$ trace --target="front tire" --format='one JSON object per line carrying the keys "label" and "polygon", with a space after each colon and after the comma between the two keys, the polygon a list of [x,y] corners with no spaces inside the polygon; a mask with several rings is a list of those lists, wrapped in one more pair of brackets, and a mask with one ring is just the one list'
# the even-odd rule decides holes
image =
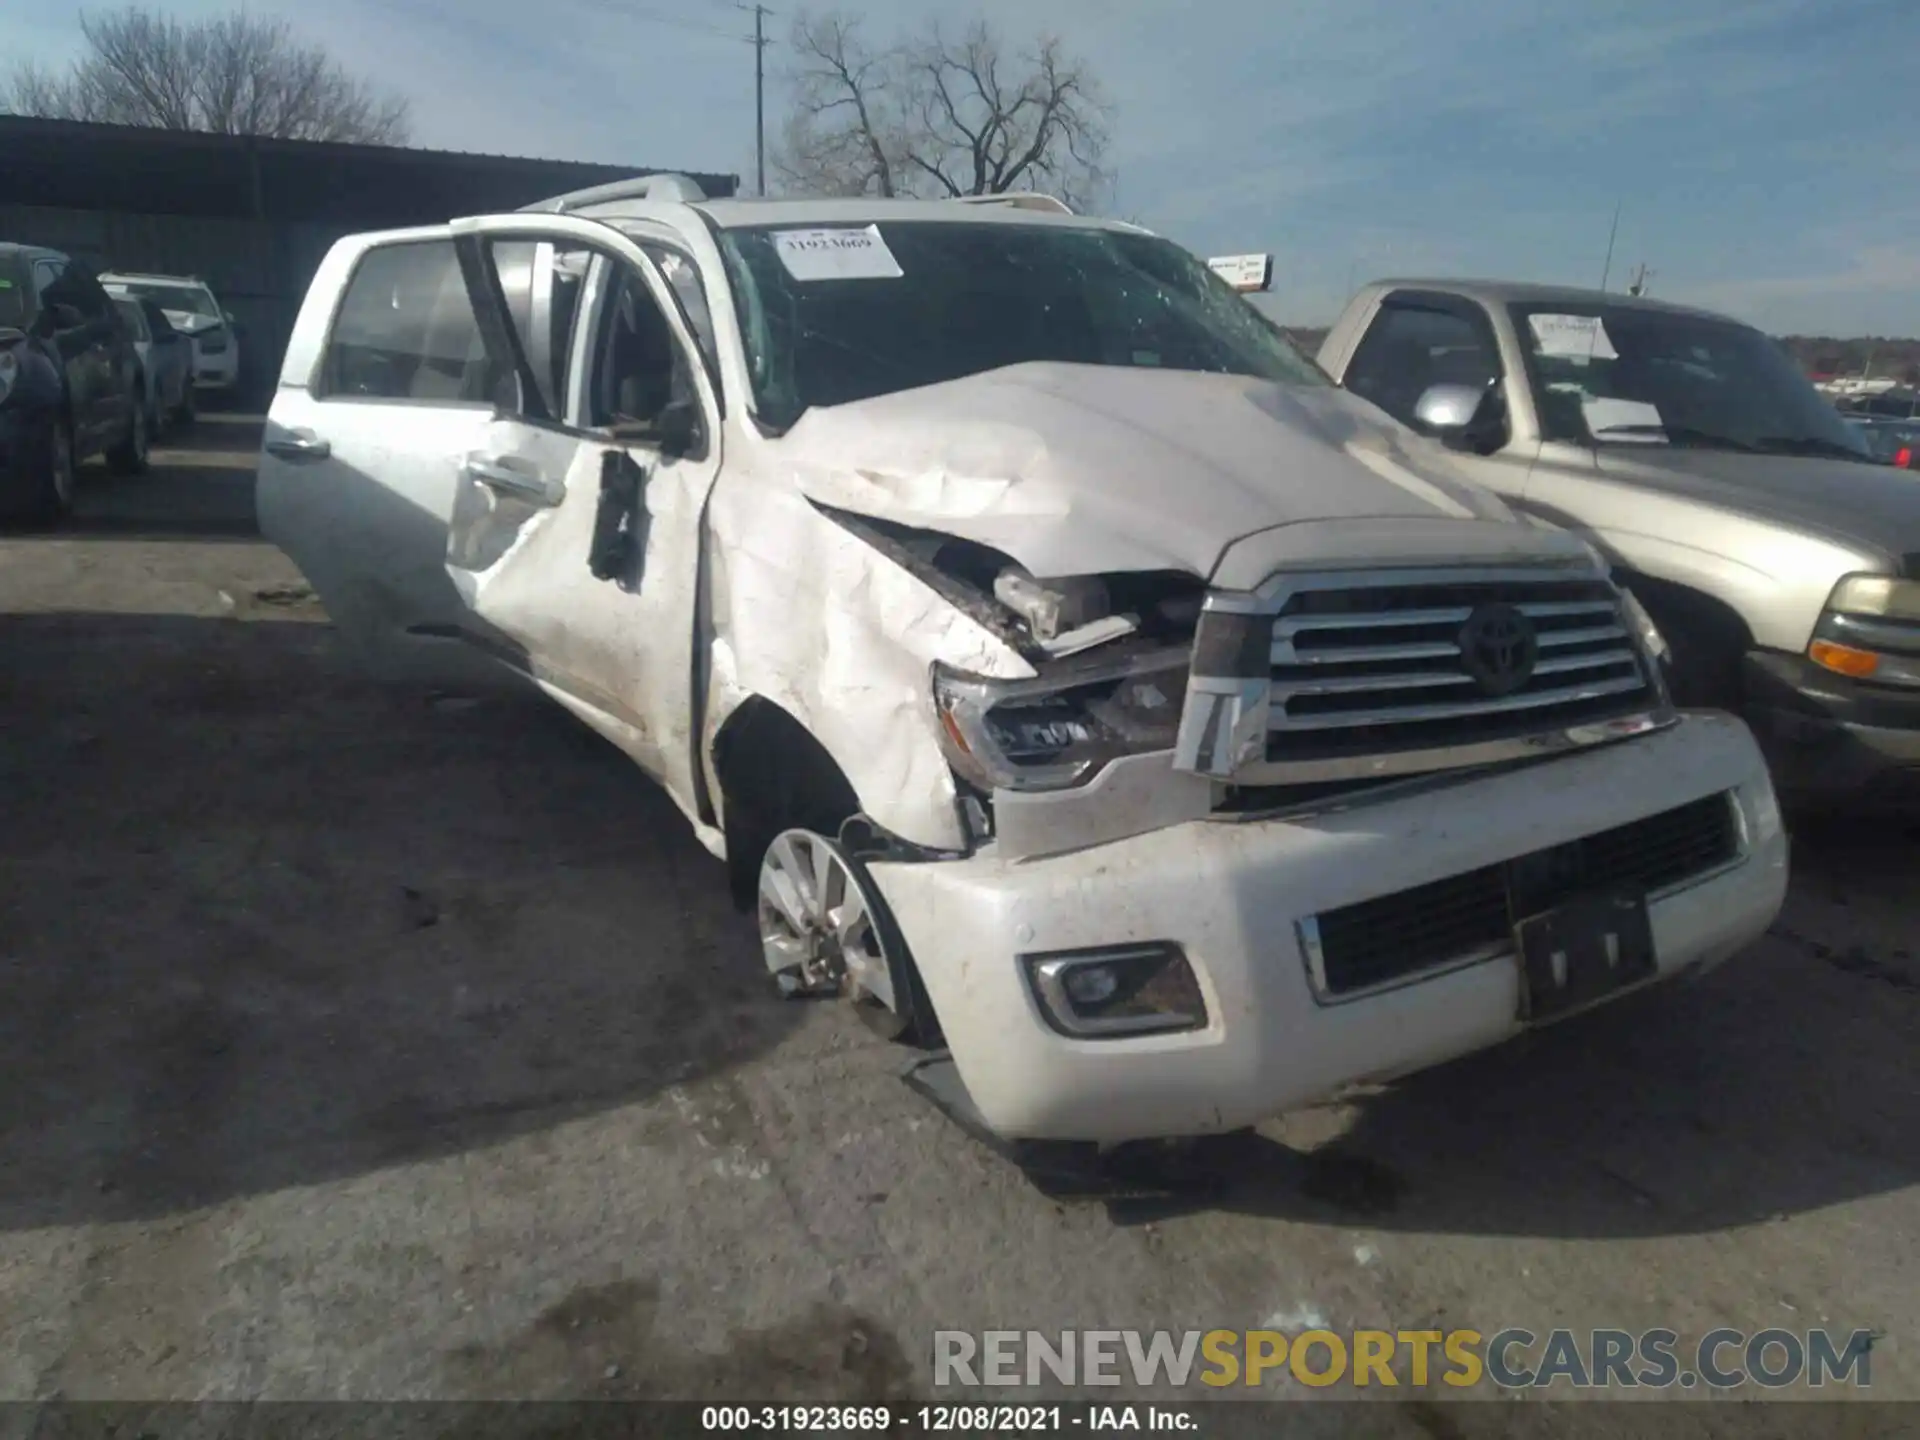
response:
{"label": "front tire", "polygon": [[143,473],[149,466],[150,433],[146,402],[143,395],[136,395],[126,437],[107,453],[108,464],[116,473],[127,475]]}
{"label": "front tire", "polygon": [[860,807],[856,794],[831,758],[800,725],[775,707],[748,702],[716,739],[715,757],[724,821],[730,887],[739,910],[756,916],[762,959],[780,992],[790,998],[838,997],[850,1002],[864,1025],[887,1040],[927,1047],[941,1043],[938,1019],[901,931],[859,853],[842,845],[839,836]]}
{"label": "front tire", "polygon": [[13,512],[18,521],[29,527],[55,527],[72,512],[76,487],[74,454],[70,430],[63,418],[55,417],[51,422],[39,463],[29,475],[22,505]]}
{"label": "front tire", "polygon": [[33,495],[27,502],[27,518],[36,524],[58,524],[73,513],[73,493],[76,487],[73,471],[73,434],[64,420],[56,419],[46,439],[46,464],[40,468]]}
{"label": "front tire", "polygon": [[761,848],[755,914],[764,963],[784,999],[837,998],[847,1001],[866,1028],[888,1042],[927,1048],[940,1042],[937,1022],[903,938],[884,899],[862,865],[832,839],[808,828],[789,828],[769,836]]}

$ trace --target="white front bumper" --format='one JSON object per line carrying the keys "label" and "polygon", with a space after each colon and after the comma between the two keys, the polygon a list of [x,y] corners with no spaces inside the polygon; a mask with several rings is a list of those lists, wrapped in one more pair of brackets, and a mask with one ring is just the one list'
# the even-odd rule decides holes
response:
{"label": "white front bumper", "polygon": [[[1295,926],[1303,919],[1607,830],[1722,791],[1736,795],[1746,836],[1745,861],[1687,888],[1655,897],[1649,909],[1661,976],[1720,961],[1760,936],[1778,913],[1787,885],[1787,845],[1765,765],[1745,725],[1726,716],[1690,715],[1674,728],[1579,755],[1303,820],[1238,823],[1200,820],[1064,855],[1010,863],[985,853],[968,860],[871,866],[916,959],[965,1085],[987,1124],[1005,1137],[1117,1141],[1235,1129],[1360,1082],[1399,1075],[1495,1044],[1520,1029],[1518,963],[1511,954],[1333,1005],[1316,998]],[[1182,1034],[1099,1040],[1070,1039],[1047,1026],[1028,987],[1020,955],[1151,940],[1178,942],[1196,971],[1209,1009],[1207,1028]]]}
{"label": "white front bumper", "polygon": [[193,363],[193,383],[200,388],[225,388],[235,383],[238,376],[238,347],[230,341],[227,349],[221,353],[209,355],[202,354],[196,344]]}

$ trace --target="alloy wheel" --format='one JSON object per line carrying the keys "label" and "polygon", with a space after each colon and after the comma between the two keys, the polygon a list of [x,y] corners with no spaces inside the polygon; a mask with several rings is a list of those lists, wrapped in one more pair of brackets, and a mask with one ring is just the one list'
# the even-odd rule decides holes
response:
{"label": "alloy wheel", "polygon": [[757,910],[760,938],[767,967],[785,995],[840,995],[854,1002],[896,1012],[893,973],[881,903],[835,842],[807,829],[790,829],[776,836],[765,852],[760,867]]}

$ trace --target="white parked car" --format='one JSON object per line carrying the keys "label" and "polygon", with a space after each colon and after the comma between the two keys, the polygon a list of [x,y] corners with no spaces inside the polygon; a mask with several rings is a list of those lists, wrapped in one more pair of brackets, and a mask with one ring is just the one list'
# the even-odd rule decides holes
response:
{"label": "white parked car", "polygon": [[171,324],[190,339],[193,349],[193,384],[202,392],[229,391],[240,379],[239,341],[233,316],[222,306],[209,285],[195,277],[121,273],[108,273],[99,278],[109,293],[150,300],[158,304]]}
{"label": "white parked car", "polygon": [[1762,934],[1784,898],[1787,847],[1764,764],[1740,721],[1670,708],[1646,624],[1579,539],[1515,521],[1499,500],[1454,478],[1443,452],[1337,388],[1199,259],[1135,226],[1072,216],[1048,202],[708,201],[680,177],[651,177],[501,215],[339,241],[319,269],[290,340],[260,460],[259,518],[370,657],[428,672],[451,650],[504,661],[621,748],[666,788],[756,916],[769,979],[786,994],[838,993],[885,1034],[947,1049],[946,1093],[1004,1138],[1116,1141],[1233,1129],[1347,1086],[1433,1065],[1651,981],[1713,966]]}
{"label": "white parked car", "polygon": [[154,302],[117,294],[112,301],[133,341],[146,391],[146,406],[156,435],[164,436],[173,424],[190,424],[195,416],[195,390],[192,374],[193,358],[190,340],[168,322],[165,314]]}

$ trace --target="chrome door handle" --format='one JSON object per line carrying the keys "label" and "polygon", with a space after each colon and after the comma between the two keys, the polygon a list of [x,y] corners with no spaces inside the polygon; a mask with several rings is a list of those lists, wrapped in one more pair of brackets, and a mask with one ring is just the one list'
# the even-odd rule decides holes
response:
{"label": "chrome door handle", "polygon": [[546,477],[513,468],[499,460],[477,456],[468,458],[464,466],[465,473],[469,478],[490,488],[538,504],[550,506],[559,504],[565,493],[564,486]]}
{"label": "chrome door handle", "polygon": [[330,442],[307,431],[291,431],[266,441],[265,447],[268,452],[278,457],[290,460],[308,459],[315,460],[327,458],[330,454]]}

